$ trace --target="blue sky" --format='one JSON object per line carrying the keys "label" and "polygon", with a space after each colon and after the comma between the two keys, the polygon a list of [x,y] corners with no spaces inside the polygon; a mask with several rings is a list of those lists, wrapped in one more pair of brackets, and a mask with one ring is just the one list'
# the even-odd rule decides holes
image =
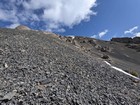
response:
{"label": "blue sky", "polygon": [[140,36],[140,0],[68,0],[70,1],[64,0],[11,0],[1,0],[0,3],[0,27],[4,27],[13,28],[19,25],[20,24],[26,25],[34,29],[49,31],[64,35],[86,36],[105,40],[108,40],[113,37],[129,37]]}

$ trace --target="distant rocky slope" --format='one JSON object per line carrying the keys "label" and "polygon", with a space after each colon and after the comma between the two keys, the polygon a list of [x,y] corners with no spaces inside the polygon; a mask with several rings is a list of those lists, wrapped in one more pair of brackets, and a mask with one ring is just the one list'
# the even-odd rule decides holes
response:
{"label": "distant rocky slope", "polygon": [[[127,48],[124,44],[114,42],[110,42],[102,41],[90,38],[76,37],[67,37],[56,35],[52,33],[37,31],[30,30],[4,29],[0,29],[0,93],[0,104],[3,105],[140,105],[140,84],[139,80],[137,80],[127,75],[112,68],[104,62],[105,60],[114,65],[116,61],[116,66],[118,66],[120,61],[126,67],[125,60],[128,65],[132,65],[136,64],[138,68],[139,60],[135,58],[139,58],[138,52],[132,49]],[[130,58],[126,57],[128,50]],[[104,55],[108,56],[110,58],[103,58]],[[135,70],[139,73],[139,69]]]}
{"label": "distant rocky slope", "polygon": [[123,43],[127,43],[140,44],[140,37],[128,38],[130,37],[124,37],[122,38],[112,38],[111,41]]}
{"label": "distant rocky slope", "polygon": [[114,42],[125,43],[126,45],[126,47],[136,50],[138,52],[140,52],[140,37],[136,37],[132,38],[124,37],[126,38],[113,38],[110,40]]}

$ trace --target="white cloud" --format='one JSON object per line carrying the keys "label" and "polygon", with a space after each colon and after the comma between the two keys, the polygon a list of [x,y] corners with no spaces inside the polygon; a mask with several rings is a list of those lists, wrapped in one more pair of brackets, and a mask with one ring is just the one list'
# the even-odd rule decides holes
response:
{"label": "white cloud", "polygon": [[[89,20],[91,15],[96,15],[92,8],[96,6],[96,0],[46,0],[48,1],[44,0],[10,0],[9,2],[5,2],[8,4],[3,5],[1,1],[0,6],[0,20],[11,21],[14,23],[12,24],[19,23],[26,23],[28,24],[33,22],[34,24],[35,25],[40,23],[38,22],[43,22],[43,26],[42,27],[43,29],[52,30],[64,31],[63,26],[72,27],[77,24],[78,24],[82,21],[87,21]],[[32,23],[31,25],[33,25]]]}
{"label": "white cloud", "polygon": [[100,32],[98,36],[101,38],[102,37],[108,33],[108,30],[107,29],[102,32]]}
{"label": "white cloud", "polygon": [[136,26],[124,32],[124,34],[134,34],[134,31],[138,29],[138,26]]}
{"label": "white cloud", "polygon": [[97,38],[99,36],[95,35],[93,35],[89,37],[93,38]]}
{"label": "white cloud", "polygon": [[137,33],[136,32],[134,36],[139,37],[140,37],[140,32]]}
{"label": "white cloud", "polygon": [[17,13],[13,10],[9,10],[11,11],[0,9],[0,20],[4,21],[13,22],[17,22],[18,20],[19,19],[15,16],[16,14]]}
{"label": "white cloud", "polygon": [[107,29],[102,32],[99,32],[99,34],[90,36],[92,38],[101,38],[109,32]]}
{"label": "white cloud", "polygon": [[133,38],[134,37],[140,37],[140,32],[138,32],[138,28],[140,27],[136,26],[132,28],[127,31],[123,32],[126,34],[131,34]]}
{"label": "white cloud", "polygon": [[20,25],[19,23],[16,23],[12,24],[6,27],[8,28],[12,28],[13,29]]}

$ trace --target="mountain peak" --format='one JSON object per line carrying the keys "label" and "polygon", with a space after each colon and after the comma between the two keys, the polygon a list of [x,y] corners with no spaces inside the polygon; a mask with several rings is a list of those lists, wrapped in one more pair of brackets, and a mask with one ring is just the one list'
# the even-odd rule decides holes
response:
{"label": "mountain peak", "polygon": [[32,30],[30,28],[24,25],[20,25],[18,26],[14,29],[23,30]]}

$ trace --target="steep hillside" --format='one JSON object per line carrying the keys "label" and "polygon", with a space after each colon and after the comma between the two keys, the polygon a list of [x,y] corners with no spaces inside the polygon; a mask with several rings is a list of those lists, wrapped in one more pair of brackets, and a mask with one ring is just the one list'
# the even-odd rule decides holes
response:
{"label": "steep hillside", "polygon": [[[46,33],[37,31],[29,30],[5,29],[0,29],[0,92],[0,101],[1,105],[104,105],[140,105],[140,86],[139,79],[134,78],[116,70],[112,68],[103,61],[105,60],[100,58],[98,52],[106,51],[113,51],[109,48],[100,48],[97,43],[102,43],[100,42],[95,40],[96,44],[92,39],[87,46],[93,47],[93,51],[87,47],[83,47],[87,44],[82,44],[83,46],[82,48],[78,41],[74,41],[74,44],[68,43],[62,38],[52,33]],[[88,49],[90,51],[85,51]],[[105,41],[102,44],[104,45]],[[114,49],[114,51],[118,49]],[[97,50],[100,49],[101,51]]]}
{"label": "steep hillside", "polygon": [[113,65],[122,69],[125,70],[125,71],[133,74],[134,73],[138,76],[140,76],[140,57],[140,38],[137,37],[132,39],[133,38],[114,38],[110,41],[104,41],[91,38],[81,37],[75,36],[77,37],[59,37],[62,39],[67,42],[72,44],[81,50],[89,54],[89,55],[98,57],[103,59],[109,62]]}

